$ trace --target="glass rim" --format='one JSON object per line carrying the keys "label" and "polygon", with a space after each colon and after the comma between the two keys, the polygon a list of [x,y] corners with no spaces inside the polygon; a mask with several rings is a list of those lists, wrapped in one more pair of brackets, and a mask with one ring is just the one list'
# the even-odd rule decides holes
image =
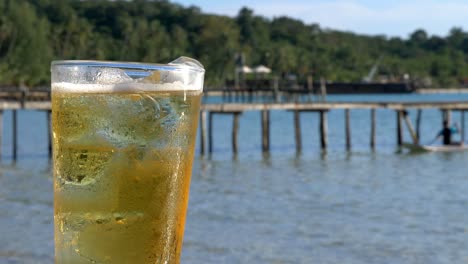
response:
{"label": "glass rim", "polygon": [[51,63],[51,67],[58,66],[67,66],[90,67],[99,67],[116,68],[123,69],[146,70],[163,70],[167,71],[176,70],[189,70],[195,72],[202,73],[206,72],[204,68],[199,68],[193,67],[189,65],[183,64],[170,64],[172,63],[164,64],[155,63],[137,62],[116,61],[98,60],[53,60]]}

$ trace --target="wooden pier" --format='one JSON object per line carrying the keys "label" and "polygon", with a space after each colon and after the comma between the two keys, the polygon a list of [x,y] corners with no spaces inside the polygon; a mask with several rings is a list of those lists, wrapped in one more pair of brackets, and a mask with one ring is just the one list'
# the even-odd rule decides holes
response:
{"label": "wooden pier", "polygon": [[[329,144],[328,139],[328,112],[333,111],[343,111],[344,117],[345,144],[348,151],[352,150],[352,141],[351,120],[352,110],[359,109],[367,109],[371,112],[369,117],[370,129],[369,145],[372,150],[376,148],[376,125],[378,109],[387,109],[395,111],[396,121],[396,131],[397,145],[401,146],[404,140],[403,135],[405,126],[408,130],[413,144],[419,144],[420,130],[424,109],[439,109],[443,114],[443,120],[450,121],[452,111],[461,111],[461,119],[462,131],[461,135],[463,141],[465,127],[464,114],[468,109],[468,102],[343,102],[316,102],[292,103],[236,103],[202,104],[200,116],[200,154],[212,153],[214,149],[213,134],[214,115],[232,115],[233,121],[231,137],[232,152],[236,153],[240,151],[238,142],[240,126],[239,121],[241,114],[247,111],[256,111],[260,113],[261,127],[261,143],[263,152],[269,152],[271,147],[270,111],[277,110],[289,111],[293,113],[295,145],[297,153],[302,151],[301,119],[300,114],[304,112],[314,112],[319,114],[319,125],[320,145],[322,150],[326,150]],[[48,139],[47,152],[52,155],[51,126],[51,105],[49,92],[0,92],[0,144],[3,137],[3,112],[7,110],[13,111],[12,118],[12,158],[17,160],[18,152],[18,130],[17,111],[24,110],[46,111],[46,116]],[[409,109],[417,109],[416,124],[414,127],[407,113]]]}
{"label": "wooden pier", "polygon": [[[439,109],[443,114],[443,120],[450,121],[451,111],[460,111],[462,119],[461,122],[462,126],[461,133],[463,140],[465,128],[464,114],[468,109],[468,102],[459,102],[319,102],[297,103],[232,103],[210,104],[203,104],[201,108],[201,121],[200,150],[201,154],[206,154],[205,142],[208,142],[208,149],[210,153],[213,151],[213,114],[233,115],[232,146],[233,152],[238,152],[238,145],[239,117],[243,112],[250,111],[258,111],[261,115],[261,121],[262,151],[267,152],[270,150],[270,111],[275,110],[293,111],[296,151],[302,152],[302,145],[300,117],[300,113],[305,112],[315,112],[319,114],[319,123],[320,145],[322,150],[326,150],[328,146],[328,125],[327,114],[329,111],[340,110],[344,111],[346,150],[350,151],[352,147],[351,136],[351,123],[350,119],[352,109],[370,109],[370,147],[373,151],[376,146],[376,131],[377,109],[386,109],[395,111],[396,121],[396,131],[397,145],[400,146],[404,143],[403,135],[405,126],[408,130],[413,144],[419,144],[422,113],[423,109]],[[414,127],[408,115],[408,109],[417,109],[416,123],[416,127]],[[209,117],[209,130],[203,129],[206,125],[206,116],[208,112]]]}
{"label": "wooden pier", "polygon": [[[17,112],[20,110],[29,110],[42,111],[46,112],[46,116],[48,140],[48,153],[50,158],[52,154],[51,108],[50,95],[50,91],[44,90],[31,91],[24,89],[19,89],[15,87],[3,87],[0,91],[0,151],[1,149],[1,139],[3,139],[3,115],[4,111],[8,110],[12,111],[12,156],[13,160],[17,160],[18,154],[18,117]],[[1,156],[4,153],[0,153]]]}

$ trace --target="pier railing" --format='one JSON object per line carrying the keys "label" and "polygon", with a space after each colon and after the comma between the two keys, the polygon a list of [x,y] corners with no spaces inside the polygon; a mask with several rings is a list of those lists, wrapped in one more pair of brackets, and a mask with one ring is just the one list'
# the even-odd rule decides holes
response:
{"label": "pier railing", "polygon": [[0,151],[1,149],[1,140],[3,137],[3,114],[5,110],[12,110],[12,157],[15,161],[17,159],[18,141],[18,133],[17,110],[31,110],[44,111],[46,112],[47,132],[49,136],[48,139],[48,152],[50,157],[52,153],[51,128],[51,113],[50,90],[42,89],[31,90],[12,87],[1,87],[0,92]]}
{"label": "pier railing", "polygon": [[[443,120],[450,121],[452,111],[461,111],[462,139],[464,141],[464,114],[468,109],[468,101],[448,102],[336,102],[313,101],[315,102],[259,103],[230,103],[202,104],[200,116],[200,153],[204,154],[213,152],[213,115],[233,115],[232,138],[232,152],[239,152],[238,142],[239,120],[241,113],[248,111],[256,111],[260,113],[261,121],[262,151],[266,152],[270,151],[270,111],[274,110],[291,111],[294,115],[294,122],[296,149],[299,153],[302,148],[300,114],[304,112],[316,112],[319,116],[320,145],[323,150],[327,149],[328,143],[328,124],[327,115],[329,111],[342,110],[345,114],[345,127],[346,150],[350,150],[352,146],[351,141],[351,129],[350,112],[354,109],[368,109],[370,113],[370,131],[369,144],[373,150],[376,145],[376,131],[377,109],[389,109],[395,111],[397,128],[396,130],[397,140],[396,144],[400,147],[403,143],[403,131],[405,126],[408,130],[413,144],[419,144],[422,110],[427,109],[439,109],[444,113]],[[11,91],[0,90],[0,138],[3,134],[3,114],[5,110],[12,110],[12,153],[13,159],[17,158],[18,135],[17,110],[33,110],[46,112],[48,135],[48,154],[52,155],[51,132],[51,112],[50,91],[29,91],[25,90],[19,91],[15,90]],[[413,125],[407,114],[407,109],[417,109],[416,126]]]}
{"label": "pier railing", "polygon": [[[232,148],[233,152],[238,152],[238,144],[239,116],[246,111],[257,111],[261,113],[261,121],[262,151],[267,152],[270,148],[270,110],[277,110],[290,111],[294,113],[294,122],[296,149],[299,153],[302,148],[301,130],[300,127],[300,113],[305,112],[317,112],[319,116],[320,145],[323,150],[326,150],[328,146],[328,124],[327,113],[332,110],[343,110],[345,113],[345,129],[346,149],[351,151],[351,132],[350,111],[354,109],[370,109],[370,138],[369,143],[371,148],[375,150],[376,142],[376,122],[377,118],[376,109],[387,109],[395,111],[396,115],[396,124],[397,145],[400,146],[404,143],[403,134],[405,125],[411,137],[412,144],[419,144],[422,111],[425,109],[439,109],[443,114],[443,120],[450,123],[451,115],[451,111],[460,111],[462,128],[461,134],[463,142],[465,128],[464,115],[468,108],[468,102],[462,101],[457,102],[318,102],[296,103],[233,103],[203,104],[201,109],[200,128],[201,126],[200,149],[201,154],[205,154],[207,148],[209,153],[213,151],[213,116],[217,114],[229,115],[233,115],[232,138]],[[411,120],[408,116],[408,109],[417,109],[416,126],[413,126]],[[208,143],[208,148],[204,145]]]}

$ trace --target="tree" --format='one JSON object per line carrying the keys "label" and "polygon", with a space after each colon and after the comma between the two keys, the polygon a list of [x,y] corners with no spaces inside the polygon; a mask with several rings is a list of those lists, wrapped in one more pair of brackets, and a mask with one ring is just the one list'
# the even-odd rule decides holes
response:
{"label": "tree", "polygon": [[234,78],[234,54],[243,53],[249,65],[265,64],[273,69],[273,74],[292,73],[303,79],[312,73],[315,78],[322,77],[337,81],[360,81],[380,56],[385,58],[381,63],[380,74],[395,76],[407,73],[420,78],[431,77],[438,86],[452,85],[468,77],[468,33],[457,27],[452,28],[447,37],[431,36],[423,29],[417,29],[406,38],[389,38],[383,35],[369,36],[329,29],[323,29],[317,24],[307,24],[302,21],[284,16],[270,19],[257,15],[249,8],[241,8],[235,18],[205,14],[196,6],[185,7],[165,0],[93,0],[0,0],[0,84],[46,85],[49,81],[49,68],[51,59],[84,59],[162,62],[168,62],[182,55],[191,56],[200,60],[207,68],[206,81],[207,86],[220,86],[228,79]]}
{"label": "tree", "polygon": [[239,29],[233,22],[233,21],[225,17],[213,16],[207,16],[202,22],[202,29],[198,36],[195,46],[197,49],[194,55],[205,65],[207,72],[211,72],[211,76],[206,76],[209,78],[214,78],[209,81],[220,83],[224,82],[224,78],[228,76],[232,78],[234,70],[234,56],[239,49]]}
{"label": "tree", "polygon": [[447,38],[447,42],[453,47],[457,49],[459,49],[463,48],[464,41],[465,42],[468,38],[468,33],[464,32],[461,27],[455,27],[451,29]]}
{"label": "tree", "polygon": [[7,84],[17,84],[36,85],[48,80],[51,56],[48,39],[49,26],[47,20],[38,17],[32,5],[27,2],[19,1],[12,1],[2,16],[2,25],[5,29],[6,35],[3,39],[2,48],[4,51],[2,55],[0,67],[0,82]]}
{"label": "tree", "polygon": [[415,31],[410,35],[410,42],[412,42],[416,44],[420,44],[426,42],[428,38],[428,35],[426,31],[422,29],[419,29]]}

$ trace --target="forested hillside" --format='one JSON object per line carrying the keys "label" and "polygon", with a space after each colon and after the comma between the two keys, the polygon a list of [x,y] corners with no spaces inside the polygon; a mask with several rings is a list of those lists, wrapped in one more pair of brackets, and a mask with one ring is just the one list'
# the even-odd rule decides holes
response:
{"label": "forested hillside", "polygon": [[446,37],[430,36],[423,30],[416,30],[406,39],[383,36],[368,36],[326,29],[317,24],[306,24],[301,21],[286,17],[270,19],[257,15],[247,8],[242,8],[235,18],[202,13],[198,7],[185,7],[165,1],[136,0],[124,1],[32,0],[0,0],[0,84],[16,85],[21,83],[30,86],[43,85],[49,82],[49,66],[52,59],[84,59],[159,62],[168,62],[182,55],[193,57],[199,60],[205,65],[207,72],[206,78],[208,86],[214,87],[223,84],[225,79],[233,79],[236,54],[244,54],[247,65],[263,64],[273,69],[275,74],[295,73],[300,79],[312,74],[316,79],[321,75],[331,81],[361,81],[380,57],[378,76],[385,76],[391,80],[397,80],[407,73],[415,81],[432,79],[432,86],[459,86],[462,81],[468,78],[468,33],[459,28],[453,28]]}

